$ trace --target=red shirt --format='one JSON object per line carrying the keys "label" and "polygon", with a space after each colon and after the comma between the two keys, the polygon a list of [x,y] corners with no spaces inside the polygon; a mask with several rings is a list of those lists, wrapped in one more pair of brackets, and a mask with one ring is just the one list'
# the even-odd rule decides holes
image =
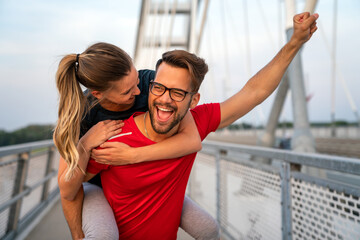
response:
{"label": "red shirt", "polygon": [[[160,160],[122,166],[113,166],[96,163],[94,160],[90,160],[87,169],[89,173],[96,174],[100,172],[104,193],[108,201],[114,212],[119,231],[119,239],[145,240],[150,239],[165,240],[176,239],[180,221],[185,191],[196,153],[194,153],[177,159]],[[218,128],[220,121],[220,104],[205,104],[196,107],[191,111],[197,126],[200,136],[202,140],[211,132]],[[118,137],[108,140],[122,142],[133,147],[138,147],[150,145],[155,143],[143,135],[136,126],[134,119],[134,115],[126,121],[121,134]]]}

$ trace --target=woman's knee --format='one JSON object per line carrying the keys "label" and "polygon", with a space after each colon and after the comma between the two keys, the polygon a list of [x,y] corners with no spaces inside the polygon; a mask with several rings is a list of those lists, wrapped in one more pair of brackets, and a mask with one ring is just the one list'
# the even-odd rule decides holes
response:
{"label": "woman's knee", "polygon": [[100,227],[90,229],[86,232],[84,232],[85,238],[82,240],[118,240],[119,238],[118,230],[116,226],[116,228],[113,228],[113,226],[106,226],[106,228],[104,228],[100,226]]}
{"label": "woman's knee", "polygon": [[219,226],[213,217],[188,197],[185,197],[183,207],[181,223],[180,227],[182,228],[194,238],[198,240],[212,240],[214,239],[218,240],[220,235],[219,230]]}
{"label": "woman's knee", "polygon": [[218,223],[212,218],[207,224],[207,226],[201,233],[198,239],[201,240],[216,240],[220,239],[220,229]]}
{"label": "woman's knee", "polygon": [[105,240],[118,239],[119,237],[118,230],[117,226],[113,212],[104,195],[102,189],[94,185],[90,185],[86,184],[84,187],[84,192],[85,194],[83,207],[82,220],[83,224],[82,225],[83,231],[85,235],[85,239],[107,239]]}

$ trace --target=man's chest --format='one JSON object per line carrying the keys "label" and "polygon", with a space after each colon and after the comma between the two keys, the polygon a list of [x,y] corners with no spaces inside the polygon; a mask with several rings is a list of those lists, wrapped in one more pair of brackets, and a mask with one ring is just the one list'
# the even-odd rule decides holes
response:
{"label": "man's chest", "polygon": [[101,176],[104,187],[109,186],[109,188],[113,193],[116,188],[116,193],[120,195],[127,194],[137,194],[142,191],[147,190],[158,191],[166,187],[172,182],[181,180],[187,173],[192,164],[191,159],[185,158],[177,158],[179,159],[164,160],[160,160],[141,163],[122,166],[113,166],[106,170],[101,172]]}

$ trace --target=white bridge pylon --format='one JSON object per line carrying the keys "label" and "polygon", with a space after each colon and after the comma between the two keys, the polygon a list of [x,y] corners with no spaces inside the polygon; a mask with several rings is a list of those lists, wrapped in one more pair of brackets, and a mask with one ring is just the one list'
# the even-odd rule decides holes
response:
{"label": "white bridge pylon", "polygon": [[164,0],[160,1],[152,0],[142,0],[141,7],[141,13],[139,22],[136,42],[134,56],[134,61],[137,68],[141,69],[145,68],[154,69],[156,61],[160,58],[162,53],[172,49],[183,49],[194,53],[198,53],[207,15],[209,0],[189,0],[185,1],[171,0]]}

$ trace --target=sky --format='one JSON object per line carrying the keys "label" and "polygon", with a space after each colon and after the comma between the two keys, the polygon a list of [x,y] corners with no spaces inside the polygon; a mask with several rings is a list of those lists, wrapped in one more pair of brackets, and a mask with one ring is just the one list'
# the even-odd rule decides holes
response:
{"label": "sky", "polygon": [[[57,117],[58,95],[55,84],[55,73],[61,57],[70,53],[80,53],[93,43],[101,41],[112,43],[122,48],[133,57],[140,9],[140,0],[127,1],[123,0],[104,1],[86,0],[72,1],[68,0],[58,1],[35,0],[31,1],[19,0],[15,1],[0,0],[0,87],[1,91],[0,100],[0,129],[11,131],[32,124],[55,124]],[[244,85],[249,77],[266,65],[285,42],[284,11],[284,1],[270,0],[247,1],[248,22],[244,17],[244,1],[228,0],[211,0],[208,17],[199,55],[208,62],[210,71],[202,87],[202,102],[219,102],[232,95]],[[318,30],[313,37],[304,47],[301,53],[307,94],[314,96],[308,103],[309,121],[329,121],[331,106],[331,78],[332,70],[331,55],[326,46],[332,47],[333,39],[334,0],[319,0],[316,10],[320,15],[318,25],[322,30]],[[360,78],[357,72],[360,60],[360,0],[343,0],[338,2],[336,49],[337,68],[343,78],[356,106],[360,108]],[[357,120],[346,97],[340,78],[336,79],[336,118],[351,121]],[[244,118],[244,122],[264,124],[270,111],[275,93]],[[290,96],[288,96],[280,121],[292,121],[292,114]],[[301,12],[305,1],[298,1],[297,12]],[[226,81],[231,85],[230,89],[224,91],[224,85]],[[248,35],[244,29],[247,21],[249,28]],[[249,40],[249,52],[245,47],[248,38]],[[225,14],[221,15],[224,8]]]}

